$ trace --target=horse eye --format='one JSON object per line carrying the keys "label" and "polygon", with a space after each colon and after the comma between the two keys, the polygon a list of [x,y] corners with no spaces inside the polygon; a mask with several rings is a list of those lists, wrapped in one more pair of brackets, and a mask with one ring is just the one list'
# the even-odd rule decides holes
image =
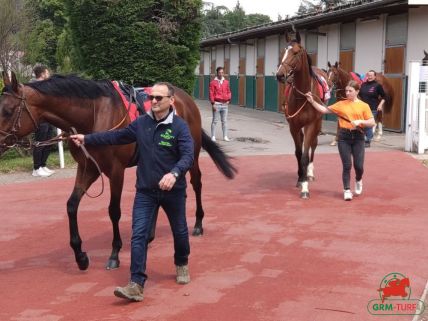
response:
{"label": "horse eye", "polygon": [[10,118],[13,114],[13,113],[12,109],[4,108],[2,110],[2,116],[6,118]]}

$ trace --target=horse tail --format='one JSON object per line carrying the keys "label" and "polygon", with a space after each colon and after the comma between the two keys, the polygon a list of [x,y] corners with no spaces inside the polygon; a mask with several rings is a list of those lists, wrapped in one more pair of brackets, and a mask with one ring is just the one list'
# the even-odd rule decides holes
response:
{"label": "horse tail", "polygon": [[219,170],[221,171],[223,175],[230,179],[234,178],[235,174],[237,173],[237,169],[231,164],[230,160],[231,158],[221,149],[219,145],[212,141],[210,137],[206,133],[206,132],[202,130],[202,147],[210,156]]}

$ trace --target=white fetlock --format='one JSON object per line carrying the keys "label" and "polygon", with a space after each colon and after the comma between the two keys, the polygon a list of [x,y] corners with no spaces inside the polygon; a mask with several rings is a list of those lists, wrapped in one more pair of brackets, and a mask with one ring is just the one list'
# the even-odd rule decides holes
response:
{"label": "white fetlock", "polygon": [[309,183],[306,181],[302,182],[301,183],[301,192],[304,193],[309,193],[309,187],[308,189]]}
{"label": "white fetlock", "polygon": [[378,123],[378,135],[380,138],[383,134],[383,125],[382,123]]}
{"label": "white fetlock", "polygon": [[309,181],[313,181],[314,179],[314,165],[312,161],[311,164],[310,162],[307,168],[307,176]]}

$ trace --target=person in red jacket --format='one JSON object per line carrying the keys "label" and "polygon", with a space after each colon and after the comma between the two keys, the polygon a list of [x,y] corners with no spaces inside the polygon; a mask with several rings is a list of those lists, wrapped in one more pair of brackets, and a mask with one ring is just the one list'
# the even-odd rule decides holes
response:
{"label": "person in red jacket", "polygon": [[230,102],[231,98],[231,93],[229,83],[229,81],[224,78],[224,71],[223,67],[217,67],[216,72],[217,76],[210,82],[209,91],[209,97],[212,107],[213,117],[211,127],[211,136],[212,141],[216,141],[215,132],[216,125],[220,116],[222,125],[223,137],[224,141],[230,141],[227,134],[227,124],[228,106]]}

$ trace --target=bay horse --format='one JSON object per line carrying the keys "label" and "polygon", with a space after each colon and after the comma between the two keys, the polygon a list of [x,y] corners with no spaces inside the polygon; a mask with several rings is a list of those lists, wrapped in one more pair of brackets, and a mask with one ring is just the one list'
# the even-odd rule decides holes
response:
{"label": "bay horse", "polygon": [[291,88],[288,94],[285,115],[295,146],[295,154],[298,165],[298,177],[297,186],[300,186],[300,197],[303,199],[309,199],[309,180],[314,180],[314,155],[318,142],[318,135],[321,130],[322,120],[322,115],[309,104],[304,94],[311,91],[315,97],[320,97],[319,87],[317,74],[323,76],[326,81],[328,75],[322,70],[312,66],[312,62],[305,49],[301,44],[300,32],[296,32],[296,38],[290,40],[287,32],[286,37],[287,45],[284,55],[276,73],[276,77],[279,82],[287,82]]}
{"label": "bay horse", "polygon": [[[3,71],[4,88],[0,98],[0,145],[4,149],[16,143],[20,139],[36,129],[40,121],[46,121],[68,133],[73,126],[79,133],[84,134],[124,127],[130,123],[130,118],[118,93],[110,81],[96,81],[83,79],[76,76],[65,76],[55,75],[46,80],[27,84],[18,83],[15,74],[11,72],[11,80]],[[89,265],[88,255],[82,251],[82,241],[79,235],[77,217],[78,207],[82,197],[89,188],[103,172],[109,179],[111,196],[108,210],[113,228],[112,252],[106,264],[106,270],[120,267],[119,254],[122,244],[119,228],[121,209],[120,204],[124,180],[124,172],[127,167],[134,165],[135,144],[95,147],[88,146],[87,151],[96,163],[86,159],[84,153],[75,144],[69,143],[69,149],[78,166],[73,190],[67,202],[67,211],[69,222],[70,244],[74,252],[76,262],[80,270],[86,270]],[[194,164],[190,171],[190,180],[196,196],[196,221],[192,235],[203,235],[202,221],[204,216],[201,195],[202,191],[201,174],[198,160],[201,147],[207,151],[220,171],[228,178],[233,178],[236,171],[229,158],[221,149],[202,129],[199,109],[191,97],[183,90],[175,88],[175,107],[177,114],[187,122],[194,140],[195,148]],[[154,229],[151,234],[154,238]]]}
{"label": "bay horse", "polygon": [[[383,117],[384,113],[389,113],[392,109],[394,101],[394,92],[393,88],[391,84],[388,80],[383,74],[376,72],[376,81],[382,86],[385,93],[385,102],[383,107],[383,111],[378,111],[375,119],[376,123],[375,127],[373,129],[373,133],[375,133],[376,129],[378,130],[377,135],[374,139],[379,140],[382,135],[383,127]],[[340,63],[336,62],[333,66],[328,61],[328,79],[336,88],[335,90],[337,99],[340,100],[346,99],[345,90],[347,83],[351,80],[358,80],[357,78],[353,77],[351,73],[341,68]],[[363,80],[359,80],[360,84],[364,81]]]}

